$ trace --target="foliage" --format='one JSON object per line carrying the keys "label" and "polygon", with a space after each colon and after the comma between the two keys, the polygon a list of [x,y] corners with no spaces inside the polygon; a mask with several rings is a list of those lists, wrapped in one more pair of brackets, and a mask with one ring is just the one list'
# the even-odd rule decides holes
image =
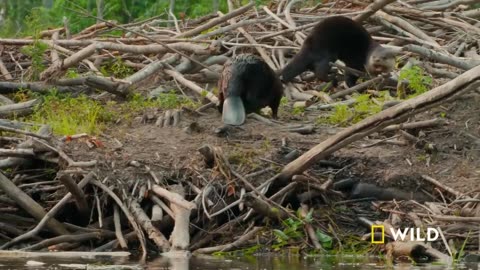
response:
{"label": "foliage", "polygon": [[113,76],[120,79],[124,78],[134,73],[134,72],[133,68],[126,66],[122,59],[118,56],[115,60],[111,59],[101,66],[100,71],[105,77],[112,76]]}
{"label": "foliage", "polygon": [[129,101],[121,105],[124,108],[130,110],[128,111],[137,112],[141,111],[145,109],[152,108],[173,109],[178,108],[182,106],[193,108],[199,105],[198,104],[184,96],[179,95],[173,90],[167,93],[163,93],[159,94],[157,98],[146,98],[137,92],[130,97]]}
{"label": "foliage", "polygon": [[[178,108],[182,106],[193,107],[198,105],[187,98],[178,95],[173,91],[161,94],[155,99],[148,99],[139,94],[134,94],[126,102],[119,104],[110,101],[106,104],[102,104],[84,95],[76,97],[66,94],[60,94],[53,89],[49,94],[43,96],[43,103],[36,107],[33,114],[27,117],[26,121],[44,124],[49,124],[53,129],[54,133],[61,135],[69,135],[79,133],[99,134],[109,122],[117,119],[119,115],[124,119],[129,120],[134,116],[143,111],[150,108],[169,109]],[[30,96],[35,95],[25,91],[20,91],[13,98],[19,101],[28,100]]]}
{"label": "foliage", "polygon": [[42,42],[37,39],[36,38],[34,42],[32,45],[28,45],[21,48],[21,52],[26,55],[30,57],[32,61],[31,69],[32,73],[32,80],[38,80],[40,74],[44,69],[45,71],[45,66],[43,63],[43,56],[45,52],[48,48],[48,45]]}
{"label": "foliage", "polygon": [[77,97],[72,97],[69,95],[62,95],[53,90],[50,94],[43,97],[44,103],[36,107],[33,114],[27,118],[28,120],[36,123],[49,124],[52,128],[55,134],[69,135],[86,132],[90,134],[98,134],[102,127],[102,117],[108,116],[104,106],[84,95]]}
{"label": "foliage", "polygon": [[415,65],[410,68],[402,70],[401,71],[399,76],[399,80],[408,80],[409,86],[414,92],[414,93],[408,96],[410,98],[421,94],[428,91],[428,87],[432,84],[432,78],[426,75],[424,70],[420,66]]}
{"label": "foliage", "polygon": [[[6,0],[4,4],[7,16],[0,26],[0,36],[4,37],[9,36],[32,35],[36,28],[41,30],[63,26],[63,18],[66,17],[69,22],[69,26],[72,33],[77,33],[81,30],[95,23],[97,19],[85,16],[82,12],[87,12],[94,16],[97,16],[97,8],[95,0],[57,0],[53,1],[53,6],[49,8],[42,6],[43,1],[39,0]],[[114,20],[121,24],[126,23],[143,20],[150,17],[159,16],[163,19],[167,19],[170,1],[146,0],[110,0],[104,2],[103,18],[107,20]],[[212,0],[175,0],[174,13],[177,18],[181,19],[183,13],[188,18],[193,18],[215,12],[214,8],[212,4]],[[219,10],[225,13],[228,9],[226,1],[219,0]],[[30,22],[34,17],[38,21],[34,24]],[[268,1],[256,1],[262,3]]]}
{"label": "foliage", "polygon": [[[356,101],[354,105],[350,107],[346,104],[339,104],[334,107],[333,111],[330,115],[326,116],[322,116],[317,119],[317,123],[322,124],[320,123],[334,124],[342,126],[346,126],[350,123],[356,123],[371,115],[375,114],[381,111],[381,106],[376,103],[372,101],[369,94],[355,94],[354,97]],[[380,101],[385,99],[387,91],[379,93],[382,95],[379,98]]]}

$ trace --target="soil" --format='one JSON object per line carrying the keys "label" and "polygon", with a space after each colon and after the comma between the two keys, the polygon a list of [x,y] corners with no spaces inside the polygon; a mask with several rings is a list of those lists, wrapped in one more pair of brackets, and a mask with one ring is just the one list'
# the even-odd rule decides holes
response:
{"label": "soil", "polygon": [[[214,108],[208,109],[200,116],[188,111],[183,111],[179,127],[157,127],[154,122],[142,123],[140,114],[133,122],[121,121],[114,126],[110,126],[98,139],[101,143],[101,147],[91,148],[85,143],[85,139],[74,140],[66,143],[66,151],[77,161],[98,160],[106,178],[112,171],[118,174],[119,180],[127,181],[135,179],[140,171],[147,178],[144,168],[132,166],[132,160],[148,166],[161,176],[166,171],[195,166],[200,170],[205,168],[202,157],[197,149],[203,145],[220,146],[232,165],[236,165],[241,173],[246,174],[271,166],[278,170],[289,161],[284,156],[294,148],[301,154],[335,133],[339,128],[324,126],[317,127],[315,133],[306,135],[282,130],[286,126],[307,123],[314,120],[314,113],[308,112],[301,116],[293,116],[286,107],[281,107],[279,118],[281,125],[270,125],[249,117],[243,126],[230,130],[227,136],[219,136],[213,131],[221,125],[221,114]],[[470,192],[478,188],[480,173],[480,118],[479,95],[474,95],[414,116],[410,121],[425,120],[443,116],[447,121],[446,125],[428,129],[407,131],[421,140],[418,144],[396,145],[381,143],[370,146],[373,142],[394,136],[397,132],[385,132],[373,134],[342,149],[333,154],[329,159],[347,161],[348,168],[341,175],[354,175],[368,182],[408,189],[408,178],[414,177],[418,183],[418,174],[427,175],[462,193]],[[187,133],[184,129],[193,123],[198,124],[199,130]],[[258,184],[269,178],[268,174],[255,179],[253,183]],[[282,140],[286,140],[288,147],[282,147]],[[317,171],[314,166],[310,172],[314,176]]]}

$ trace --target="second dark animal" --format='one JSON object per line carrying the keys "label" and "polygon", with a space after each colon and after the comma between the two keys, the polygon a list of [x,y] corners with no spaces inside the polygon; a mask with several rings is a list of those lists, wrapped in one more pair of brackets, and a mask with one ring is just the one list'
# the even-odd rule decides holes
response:
{"label": "second dark animal", "polygon": [[251,54],[240,54],[227,61],[224,66],[218,83],[219,97],[219,104],[218,109],[222,114],[222,119],[225,124],[232,125],[240,125],[245,122],[246,114],[253,112],[257,113],[264,107],[269,106],[272,111],[272,117],[277,118],[279,104],[283,94],[283,86],[280,80],[273,70],[258,56]]}
{"label": "second dark animal", "polygon": [[[334,62],[340,59],[346,66],[375,75],[392,71],[395,64],[395,54],[392,50],[382,46],[374,40],[363,26],[349,18],[341,16],[338,16],[325,19],[315,26],[304,42],[301,49],[289,63],[284,68],[281,73],[282,82],[291,82],[294,77],[305,71],[309,70],[314,72],[317,78],[325,82],[329,81],[328,75],[331,68],[328,62]],[[345,76],[345,80],[348,87],[354,86],[359,77],[346,71]]]}

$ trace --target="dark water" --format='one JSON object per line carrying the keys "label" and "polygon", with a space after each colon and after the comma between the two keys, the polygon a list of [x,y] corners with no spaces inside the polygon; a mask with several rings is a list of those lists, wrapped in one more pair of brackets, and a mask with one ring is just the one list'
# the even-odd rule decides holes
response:
{"label": "dark water", "polygon": [[[381,259],[359,255],[355,256],[347,256],[323,256],[313,257],[291,256],[267,256],[222,258],[206,256],[187,258],[172,258],[160,257],[149,261],[148,265],[143,267],[127,259],[117,259],[113,260],[101,259],[80,259],[74,260],[43,258],[24,259],[0,258],[0,269],[53,269],[57,270],[70,269],[94,269],[98,270],[115,269],[138,269],[179,270],[260,270],[292,270],[320,269],[324,270],[375,269],[428,270],[451,269],[469,269],[476,270],[480,269],[479,263],[465,264],[458,264],[454,266],[437,265],[433,264],[423,265],[413,265],[410,263],[395,264],[394,266],[387,266]],[[40,262],[45,264],[41,265],[33,262]]]}

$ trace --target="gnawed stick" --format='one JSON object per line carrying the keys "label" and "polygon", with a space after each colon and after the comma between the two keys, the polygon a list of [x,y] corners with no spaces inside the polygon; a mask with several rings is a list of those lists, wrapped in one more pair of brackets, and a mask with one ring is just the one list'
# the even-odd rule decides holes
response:
{"label": "gnawed stick", "polygon": [[391,131],[403,129],[410,129],[425,128],[434,127],[442,125],[445,125],[447,122],[443,119],[439,118],[435,118],[435,119],[413,122],[409,123],[405,123],[394,125],[388,126],[381,131]]}
{"label": "gnawed stick", "polygon": [[479,65],[480,61],[471,59],[464,59],[452,56],[448,56],[426,48],[414,44],[410,44],[403,47],[402,51],[407,51],[415,53],[427,58],[430,58],[441,63],[447,64],[464,70],[468,70]]}
{"label": "gnawed stick", "polygon": [[374,115],[366,118],[360,122],[340,132],[319,144],[295,160],[286,165],[283,169],[281,173],[276,176],[278,180],[287,182],[293,175],[298,174],[306,169],[317,160],[323,158],[341,148],[372,133],[380,130],[389,125],[404,121],[410,116],[436,106],[453,98],[464,93],[477,89],[480,85],[480,65],[460,75],[461,76],[425,93]]}
{"label": "gnawed stick", "polygon": [[396,1],[397,0],[377,0],[365,8],[366,11],[354,17],[353,20],[358,22],[360,23],[370,17],[378,11],[387,5]]}
{"label": "gnawed stick", "polygon": [[[40,205],[24,192],[20,189],[9,179],[2,173],[0,173],[0,188],[13,200],[23,209],[38,220],[42,220],[46,214],[46,213],[42,206]],[[69,234],[68,230],[59,222],[55,219],[50,219],[46,224],[50,230],[59,235]]]}
{"label": "gnawed stick", "polygon": [[153,240],[153,241],[162,252],[169,251],[170,245],[168,241],[162,233],[153,225],[151,221],[140,206],[136,201],[130,201],[130,208],[137,221],[140,225],[146,231],[149,238]]}
{"label": "gnawed stick", "polygon": [[268,204],[263,200],[262,200],[251,193],[246,193],[243,198],[245,205],[246,205],[262,216],[264,216],[274,220],[283,220],[289,217],[290,214],[282,209]]}
{"label": "gnawed stick", "polygon": [[[24,234],[17,237],[0,247],[0,249],[5,249],[15,244],[33,237],[37,235],[49,221],[49,220],[53,218],[60,209],[74,196],[69,192],[53,207],[48,211],[40,221],[35,228]],[[78,189],[80,189],[84,187],[93,179],[94,175],[91,171],[90,173],[85,176],[77,185]]]}
{"label": "gnawed stick", "polygon": [[193,203],[185,200],[183,197],[176,193],[171,192],[157,185],[153,185],[152,187],[152,191],[156,193],[158,195],[164,198],[177,205],[189,210],[196,209],[196,205]]}
{"label": "gnawed stick", "polygon": [[[190,218],[190,214],[191,210],[177,205],[171,201],[170,207],[175,217],[175,222],[173,230],[170,237],[171,247],[170,251],[181,250],[186,250],[190,244],[190,234],[189,230]],[[185,192],[184,188],[180,185],[174,185],[170,186],[170,191],[175,193],[182,197],[185,197]]]}
{"label": "gnawed stick", "polygon": [[[69,174],[64,174],[60,175],[59,180],[65,187],[70,193],[71,195],[74,199],[75,203],[80,215],[85,218],[87,218],[90,210],[84,193],[81,188],[83,188],[79,185],[77,185]],[[89,178],[91,177],[89,173],[84,179],[88,177]]]}
{"label": "gnawed stick", "polygon": [[263,227],[254,227],[252,230],[245,234],[244,234],[238,239],[232,243],[227,244],[223,245],[205,248],[196,249],[194,253],[208,254],[211,253],[218,251],[228,251],[237,248],[241,247],[242,244],[250,239],[256,235]]}
{"label": "gnawed stick", "polygon": [[141,259],[144,263],[146,260],[147,250],[146,245],[146,241],[144,235],[142,231],[139,227],[135,220],[128,210],[117,195],[111,190],[106,186],[104,184],[97,180],[93,180],[92,183],[100,188],[105,192],[117,203],[121,210],[122,210],[129,221],[137,235],[138,238],[141,244],[142,250],[142,257]]}
{"label": "gnawed stick", "polygon": [[463,196],[463,194],[441,183],[435,179],[427,175],[422,175],[422,178],[427,181],[436,186],[442,189],[447,191],[453,195],[457,197],[459,197]]}
{"label": "gnawed stick", "polygon": [[126,249],[128,248],[127,243],[125,239],[121,230],[120,216],[119,211],[118,205],[115,204],[114,207],[114,220],[115,234],[119,244],[122,249]]}
{"label": "gnawed stick", "polygon": [[24,251],[41,249],[49,246],[61,243],[70,242],[82,242],[91,240],[96,239],[107,238],[111,238],[115,237],[114,233],[109,231],[102,230],[98,232],[90,232],[86,233],[78,234],[63,235],[48,239],[42,241],[36,244],[23,249]]}
{"label": "gnawed stick", "polygon": [[15,251],[0,251],[0,257],[5,258],[52,258],[75,259],[94,259],[100,257],[128,257],[132,254],[129,252],[92,252],[94,251],[84,252],[71,251],[65,252],[37,252]]}
{"label": "gnawed stick", "polygon": [[188,80],[181,74],[172,69],[167,69],[163,71],[177,80],[182,84],[192,90],[196,92],[197,94],[202,95],[206,93],[205,97],[215,104],[219,104],[219,100],[218,99],[215,95],[208,91],[203,89],[196,84],[191,81]]}
{"label": "gnawed stick", "polygon": [[[320,243],[319,242],[314,228],[311,223],[306,222],[304,226],[312,243],[317,250],[324,250]],[[306,218],[309,212],[309,208],[308,205],[304,204],[301,204],[300,211],[300,215],[304,218]]]}

